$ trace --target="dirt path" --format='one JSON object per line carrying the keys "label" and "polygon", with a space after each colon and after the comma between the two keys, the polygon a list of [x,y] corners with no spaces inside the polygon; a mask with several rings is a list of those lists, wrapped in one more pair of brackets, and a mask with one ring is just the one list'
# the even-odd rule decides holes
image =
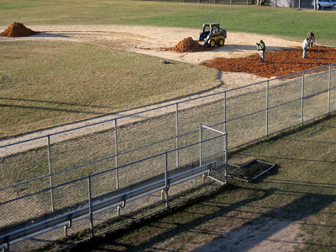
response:
{"label": "dirt path", "polygon": [[[177,53],[172,51],[160,50],[163,48],[169,48],[174,46],[187,37],[191,37],[195,40],[198,40],[199,29],[174,28],[166,27],[140,26],[93,25],[68,25],[66,26],[29,26],[30,29],[42,32],[36,35],[28,37],[18,37],[14,38],[8,37],[0,37],[0,42],[18,40],[53,40],[76,41],[104,45],[112,48],[116,48],[133,52],[155,56],[167,59],[196,64],[219,57],[229,58],[244,57],[256,53],[256,43],[262,39],[266,44],[269,51],[286,49],[302,45],[300,43],[263,35],[231,32],[228,31],[228,36],[224,46],[211,51],[187,53]],[[7,29],[9,27],[0,26],[0,31]]]}

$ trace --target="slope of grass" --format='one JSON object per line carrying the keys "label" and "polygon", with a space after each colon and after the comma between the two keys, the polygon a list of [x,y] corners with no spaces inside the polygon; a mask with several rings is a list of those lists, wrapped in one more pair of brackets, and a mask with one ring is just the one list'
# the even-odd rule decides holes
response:
{"label": "slope of grass", "polygon": [[109,48],[80,43],[66,42],[42,42],[22,41],[3,43],[0,49],[1,58],[7,63],[0,66],[0,107],[2,115],[0,121],[0,137],[16,134],[38,129],[71,122],[156,103],[209,89],[219,84],[217,80],[217,70],[199,66],[192,67],[188,64],[177,62],[173,64],[162,64],[160,58],[114,50]]}

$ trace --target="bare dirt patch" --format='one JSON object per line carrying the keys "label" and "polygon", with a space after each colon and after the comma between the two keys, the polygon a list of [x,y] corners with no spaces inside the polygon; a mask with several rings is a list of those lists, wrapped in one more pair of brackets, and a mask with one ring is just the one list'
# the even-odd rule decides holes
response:
{"label": "bare dirt patch", "polygon": [[336,49],[322,46],[322,48],[316,45],[312,48],[309,48],[307,52],[306,58],[302,58],[302,48],[296,48],[278,51],[267,51],[266,54],[265,62],[260,62],[258,53],[250,56],[238,58],[218,58],[200,64],[226,72],[241,72],[248,73],[267,78],[284,76],[290,74],[299,72],[310,69],[316,68],[325,65],[336,63]]}
{"label": "bare dirt patch", "polygon": [[[193,29],[164,27],[142,26],[93,25],[63,25],[61,26],[29,26],[29,28],[35,31],[40,31],[39,33],[28,37],[8,37],[0,36],[0,42],[19,40],[53,40],[72,41],[90,43],[153,56],[159,57],[160,59],[173,60],[188,63],[193,65],[211,61],[218,58],[230,59],[237,58],[240,63],[241,59],[252,55],[257,55],[256,44],[261,39],[266,43],[267,49],[266,57],[269,57],[267,52],[278,50],[290,49],[301,46],[301,42],[290,41],[269,36],[254,34],[232,32],[228,31],[225,45],[221,47],[205,48],[198,44],[192,43],[198,50],[188,48],[180,50],[185,44],[178,44],[186,39],[190,42],[196,42],[201,29]],[[228,70],[219,70],[223,72],[220,76],[222,83],[221,89],[217,90],[229,89],[260,81],[266,79],[250,72],[239,73]],[[8,27],[0,27],[0,32]]]}
{"label": "bare dirt patch", "polygon": [[[200,64],[217,69],[221,72],[222,89],[229,89],[245,85],[277,76],[281,76],[336,62],[336,49],[314,45],[313,48],[308,49],[307,58],[302,59],[301,43],[264,35],[232,32],[228,31],[228,36],[224,46],[211,48],[203,47],[197,40],[200,29],[173,28],[169,27],[135,26],[94,25],[35,26],[25,27],[27,34],[21,32],[23,36],[16,37],[12,23],[12,28],[8,27],[0,36],[0,42],[22,39],[37,40],[63,40],[90,43],[153,56],[165,59],[179,61],[194,64]],[[256,49],[256,44],[261,38],[266,44],[266,59],[264,63],[259,62],[259,56]],[[7,28],[0,26],[0,31]],[[13,33],[9,36],[2,35]]]}
{"label": "bare dirt patch", "polygon": [[[237,59],[236,61],[240,63],[245,58],[246,64],[259,64],[258,60],[252,57],[257,57],[256,43],[262,39],[266,44],[267,49],[266,56],[266,62],[270,59],[269,53],[272,51],[291,49],[300,47],[302,43],[264,35],[232,32],[228,31],[225,46],[206,49],[200,45],[194,45],[199,50],[180,50],[178,43],[190,37],[194,42],[198,40],[198,35],[202,29],[173,28],[169,27],[106,25],[72,25],[50,26],[29,26],[29,29],[40,32],[32,36],[24,37],[8,37],[0,36],[0,42],[23,40],[56,40],[81,42],[95,44],[132,52],[144,54],[159,57],[160,63],[162,59],[169,60],[173,60],[188,63],[192,65],[201,64],[205,62],[208,64],[213,60],[220,58],[227,59]],[[219,67],[220,72],[219,77],[222,83],[221,87],[212,91],[217,92],[234,88],[265,80],[270,77],[262,77],[251,71],[237,71],[238,65],[236,63],[236,69],[223,69]],[[0,31],[8,28],[0,25]],[[252,56],[251,61],[246,61],[248,56]]]}

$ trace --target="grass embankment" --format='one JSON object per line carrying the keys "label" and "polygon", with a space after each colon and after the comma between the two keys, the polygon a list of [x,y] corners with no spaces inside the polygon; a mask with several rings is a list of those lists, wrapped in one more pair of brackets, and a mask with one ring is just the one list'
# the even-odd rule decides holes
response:
{"label": "grass embankment", "polygon": [[0,137],[16,134],[103,115],[156,103],[209,89],[218,85],[217,76],[217,70],[204,67],[176,62],[172,64],[162,64],[160,59],[154,57],[109,49],[83,43],[22,41],[3,43],[0,49],[1,54],[7,63],[0,68],[0,96],[1,104]]}
{"label": "grass embankment", "polygon": [[[336,247],[335,236],[336,221],[334,214],[336,210],[335,177],[334,169],[335,161],[336,142],[335,129],[336,117],[333,115],[322,120],[314,122],[304,127],[297,128],[239,150],[230,154],[229,161],[251,158],[256,158],[277,164],[275,168],[252,183],[247,183],[230,180],[230,185],[222,190],[172,210],[146,221],[146,226],[139,223],[104,236],[93,238],[91,242],[86,243],[71,251],[144,251],[161,250],[184,251],[191,250],[221,236],[225,232],[227,236],[234,235],[239,229],[252,235],[265,228],[269,231],[259,236],[250,244],[250,248],[268,239],[277,232],[282,230],[295,222],[301,227],[296,231],[294,245],[296,251],[334,251]],[[280,226],[267,229],[268,225],[275,225],[280,222]],[[223,238],[224,244],[231,241]],[[289,242],[283,239],[274,242]],[[61,241],[55,247],[64,245]]]}

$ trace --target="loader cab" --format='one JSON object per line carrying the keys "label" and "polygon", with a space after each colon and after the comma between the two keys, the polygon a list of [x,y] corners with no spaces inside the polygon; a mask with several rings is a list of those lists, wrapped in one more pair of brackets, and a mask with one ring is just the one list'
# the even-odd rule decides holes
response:
{"label": "loader cab", "polygon": [[213,46],[217,44],[220,46],[224,45],[225,39],[227,37],[226,32],[227,31],[221,28],[219,23],[204,23],[203,26],[202,31],[199,35],[198,40],[201,41],[205,41],[206,45],[209,41],[210,43],[210,38],[212,38],[211,46]]}
{"label": "loader cab", "polygon": [[[203,26],[202,31],[199,35],[199,41],[203,41],[210,35],[217,33],[217,32],[221,32],[225,31],[226,34],[226,31],[220,28],[220,24],[218,23],[204,23]],[[225,36],[226,38],[226,35]]]}

